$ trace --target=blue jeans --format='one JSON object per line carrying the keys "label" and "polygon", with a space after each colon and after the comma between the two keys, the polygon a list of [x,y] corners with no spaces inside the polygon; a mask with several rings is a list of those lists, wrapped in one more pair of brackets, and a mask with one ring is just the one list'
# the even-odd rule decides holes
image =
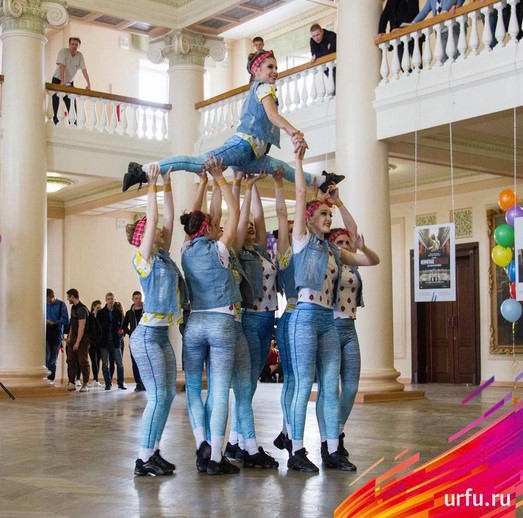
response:
{"label": "blue jeans", "polygon": [[119,347],[109,346],[106,348],[101,348],[102,368],[102,372],[104,377],[105,385],[108,386],[112,386],[112,376],[110,372],[109,365],[109,361],[112,356],[116,364],[117,378],[117,382],[118,386],[122,386],[124,382],[124,373],[123,360],[122,349]]}
{"label": "blue jeans", "polygon": [[295,385],[295,379],[292,367],[290,354],[289,331],[289,322],[292,313],[288,312],[284,312],[278,321],[276,332],[276,340],[278,347],[283,374],[283,383],[281,395],[281,406],[284,418],[286,424],[290,423],[290,411]]}
{"label": "blue jeans", "polygon": [[58,337],[50,339],[46,339],[46,361],[45,366],[50,371],[49,380],[55,380],[57,359],[61,345],[61,339],[59,335]]}
{"label": "blue jeans", "polygon": [[[235,343],[235,337],[234,317],[226,314],[210,312],[192,312],[188,320],[183,337],[183,362],[186,380],[186,388],[187,406],[190,422],[193,429],[201,428],[210,430],[210,439],[214,436],[224,436],[226,427],[228,412],[228,399],[233,371],[236,348]],[[207,379],[208,383],[207,404],[205,409],[202,397],[202,375],[205,361],[207,366]],[[206,407],[208,414],[208,428],[206,420]]]}
{"label": "blue jeans", "polygon": [[311,303],[299,303],[290,318],[289,327],[290,349],[291,360],[295,378],[295,388],[291,405],[290,420],[292,435],[292,440],[303,441],[307,407],[314,379],[315,371],[317,371],[319,389],[317,400],[325,419],[327,439],[338,439],[339,407],[339,395],[340,349],[339,338],[334,324],[333,311]]}
{"label": "blue jeans", "polygon": [[141,374],[142,381],[146,389],[147,403],[142,416],[141,429],[141,448],[153,449],[160,441],[176,391],[176,358],[171,344],[169,340],[167,327],[152,327],[139,324],[130,337],[130,347]]}
{"label": "blue jeans", "polygon": [[234,398],[231,411],[232,415],[231,424],[231,431],[239,433],[245,438],[255,438],[255,426],[252,405],[252,401],[254,392],[252,387],[251,370],[251,357],[247,340],[245,336],[241,322],[235,321],[236,341],[236,352],[234,362],[234,369],[232,379],[232,385]]}
{"label": "blue jeans", "polygon": [[[334,323],[340,339],[341,351],[341,366],[340,370],[341,380],[340,404],[339,417],[339,433],[342,432],[353,407],[358,388],[361,368],[361,363],[359,343],[354,319],[337,319]],[[321,410],[317,405],[316,410],[319,428],[321,437],[324,437],[326,432],[325,420]]]}
{"label": "blue jeans", "polygon": [[[223,145],[202,155],[190,156],[174,156],[158,161],[161,169],[161,174],[165,174],[171,167],[175,171],[180,170],[201,173],[204,162],[211,157],[215,157],[218,161],[223,160],[223,166],[235,166],[235,168],[246,173],[257,173],[266,172],[271,174],[281,167],[284,172],[283,177],[290,182],[294,182],[295,170],[285,162],[266,155],[256,159],[251,145],[245,140],[235,135],[225,141]],[[305,173],[305,177],[307,184],[311,183],[313,177],[310,173]]]}

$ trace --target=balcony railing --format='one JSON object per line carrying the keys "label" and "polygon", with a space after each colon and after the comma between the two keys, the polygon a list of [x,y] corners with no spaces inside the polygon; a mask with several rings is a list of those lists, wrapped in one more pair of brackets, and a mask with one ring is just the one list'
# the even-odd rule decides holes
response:
{"label": "balcony railing", "polygon": [[[336,65],[336,53],[318,58],[314,64],[306,64],[286,70],[280,74],[276,84],[278,88],[278,101],[280,113],[284,114],[301,110],[313,105],[320,105],[325,103],[334,96],[335,90],[333,71]],[[245,85],[209,99],[195,104],[195,108],[200,111],[201,116],[200,129],[200,137],[206,137],[219,134],[236,127],[238,123],[243,103],[248,94],[250,85]]]}
{"label": "balcony railing", "polygon": [[[168,139],[168,133],[167,116],[173,105],[149,102],[138,99],[51,83],[46,83],[47,104],[46,117],[47,124],[54,125],[53,97],[56,95],[59,101],[56,126],[69,128],[74,131],[80,130],[126,136],[141,139],[155,139],[160,141]],[[66,96],[70,102],[68,108],[64,100]]]}
{"label": "balcony railing", "polygon": [[[453,14],[445,13],[385,35],[377,42],[382,53],[380,72],[382,78],[381,83],[404,78],[416,73],[425,73],[431,69],[466,59],[472,59],[481,54],[485,54],[502,47],[518,44],[518,35],[521,28],[516,15],[516,6],[521,0],[486,0],[482,3],[476,1],[457,9]],[[510,6],[510,19],[507,28],[505,26],[502,13],[506,6]],[[491,18],[497,11],[497,19],[494,32],[491,27]],[[389,57],[388,48],[393,47]],[[446,38],[446,46],[442,45]]]}

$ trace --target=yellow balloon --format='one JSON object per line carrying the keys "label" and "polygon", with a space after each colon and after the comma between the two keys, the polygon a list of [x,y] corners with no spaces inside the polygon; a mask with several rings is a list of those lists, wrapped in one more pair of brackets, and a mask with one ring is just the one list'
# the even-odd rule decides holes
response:
{"label": "yellow balloon", "polygon": [[509,264],[512,259],[512,249],[503,247],[500,245],[496,245],[492,250],[491,257],[495,264],[501,267],[505,267]]}

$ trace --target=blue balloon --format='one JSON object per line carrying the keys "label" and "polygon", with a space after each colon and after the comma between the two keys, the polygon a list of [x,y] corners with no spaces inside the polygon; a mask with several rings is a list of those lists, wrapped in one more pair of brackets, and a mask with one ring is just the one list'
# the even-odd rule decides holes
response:
{"label": "blue balloon", "polygon": [[[505,269],[507,275],[510,281],[510,282],[514,282],[516,279],[516,271],[515,262],[513,259],[507,266]],[[523,282],[523,279],[519,280]]]}
{"label": "blue balloon", "polygon": [[520,302],[510,298],[503,301],[500,308],[501,313],[504,318],[509,322],[513,323],[517,321],[521,316],[523,311]]}

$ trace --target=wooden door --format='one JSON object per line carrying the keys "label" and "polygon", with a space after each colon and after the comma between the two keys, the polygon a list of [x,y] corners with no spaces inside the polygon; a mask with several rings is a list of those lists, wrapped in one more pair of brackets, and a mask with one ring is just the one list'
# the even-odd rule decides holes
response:
{"label": "wooden door", "polygon": [[478,269],[478,245],[474,244],[456,245],[456,302],[412,303],[413,357],[413,381],[420,383],[427,382],[465,384],[478,384],[480,379],[479,328]]}

